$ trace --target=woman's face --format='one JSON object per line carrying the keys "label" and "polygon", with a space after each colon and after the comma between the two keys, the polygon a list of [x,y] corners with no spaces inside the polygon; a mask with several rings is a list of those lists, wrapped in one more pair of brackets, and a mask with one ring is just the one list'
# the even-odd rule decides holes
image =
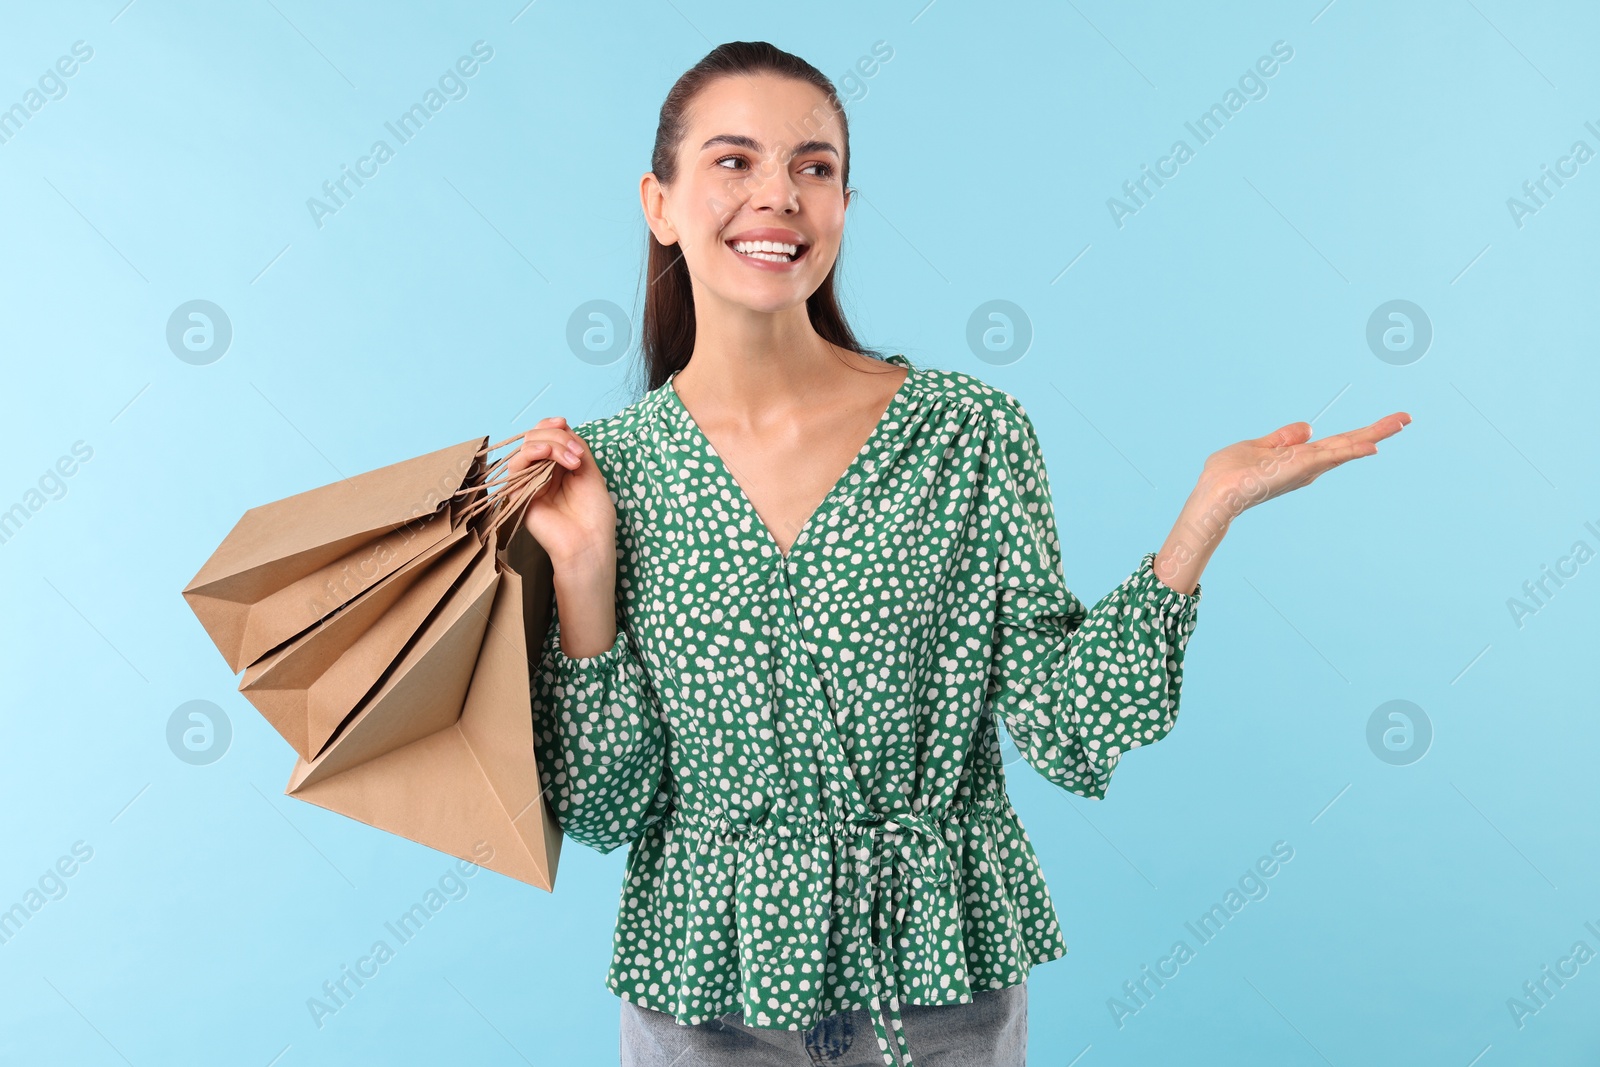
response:
{"label": "woman's face", "polygon": [[[678,245],[693,280],[697,306],[707,298],[770,313],[801,305],[824,281],[838,256],[848,198],[840,180],[845,145],[842,128],[824,93],[806,82],[769,75],[718,78],[703,88],[690,106],[688,129],[678,149],[678,174],[671,188],[661,186],[652,173],[643,177],[640,190],[647,218],[658,242]],[[800,246],[796,249],[760,251],[759,241]],[[785,251],[799,251],[792,262]]]}

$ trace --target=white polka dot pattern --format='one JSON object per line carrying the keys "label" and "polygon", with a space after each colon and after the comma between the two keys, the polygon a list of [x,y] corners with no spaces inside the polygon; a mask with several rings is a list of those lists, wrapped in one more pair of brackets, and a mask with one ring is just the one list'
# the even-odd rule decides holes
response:
{"label": "white polka dot pattern", "polygon": [[604,853],[631,842],[607,984],[620,997],[695,1024],[737,1009],[749,1026],[803,1029],[838,1011],[888,1006],[891,1026],[877,1029],[888,1063],[890,1034],[904,1046],[895,1005],[971,1002],[973,991],[1021,984],[1031,967],[1068,951],[1032,844],[1006,794],[997,723],[1003,724],[1025,760],[1064,790],[1100,799],[1122,754],[1169,733],[1178,712],[1184,650],[1195,625],[1200,589],[1182,595],[1154,577],[1154,552],[1089,611],[1065,586],[1049,482],[1035,429],[1017,399],[964,373],[917,367],[893,355],[909,374],[870,437],[784,555],[669,382],[618,414],[576,426],[605,476],[618,511],[618,641],[593,658],[563,655],[557,613],[532,681],[540,773],[565,834]]}

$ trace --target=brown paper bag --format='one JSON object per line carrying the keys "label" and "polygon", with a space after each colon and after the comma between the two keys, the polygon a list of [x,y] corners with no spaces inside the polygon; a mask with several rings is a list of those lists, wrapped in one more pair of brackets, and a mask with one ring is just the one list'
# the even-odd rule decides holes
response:
{"label": "brown paper bag", "polygon": [[487,454],[522,437],[489,446],[485,437],[250,510],[183,593],[225,658],[245,665],[240,688],[297,752],[297,766],[284,792],[553,892],[561,831],[544,797],[534,749],[530,681],[548,626],[553,592],[549,559],[521,524],[525,506],[550,478],[554,461],[541,461],[512,477],[495,476],[510,454],[488,466]]}
{"label": "brown paper bag", "polygon": [[[553,892],[562,833],[543,792],[534,752],[530,676],[542,648],[552,591],[548,561],[521,525],[522,506],[538,486],[497,510],[468,567],[376,690],[314,760],[299,759],[284,792]],[[490,845],[490,858],[484,860],[479,842]]]}
{"label": "brown paper bag", "polygon": [[314,758],[326,745],[408,643],[470,563],[478,543],[465,526],[371,588],[338,613],[247,667],[239,689],[306,761]]}
{"label": "brown paper bag", "polygon": [[475,497],[474,479],[483,480],[488,440],[482,437],[247,510],[182,594],[236,674],[265,653],[299,634],[450,536]]}

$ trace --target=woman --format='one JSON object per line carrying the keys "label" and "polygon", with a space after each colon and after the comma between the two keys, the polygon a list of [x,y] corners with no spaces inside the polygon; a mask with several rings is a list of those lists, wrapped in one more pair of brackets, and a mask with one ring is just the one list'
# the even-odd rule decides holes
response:
{"label": "woman", "polygon": [[850,197],[848,127],[831,82],[809,64],[762,42],[721,45],[680,79],[665,101],[641,201],[651,231],[643,341],[649,393],[622,412],[572,428],[555,416],[528,432],[510,467],[553,458],[555,475],[527,511],[526,526],[553,560],[556,610],[533,685],[540,774],[565,834],[604,853],[631,842],[607,986],[622,999],[625,1064],[840,1063],[875,1051],[850,1045],[869,1012],[882,1060],[966,1047],[999,1065],[1024,1062],[1028,969],[1067,951],[1032,845],[1005,793],[997,723],[1038,771],[1071,792],[1099,799],[1123,751],[1164,737],[1178,712],[1184,650],[1196,618],[1200,573],[1234,515],[1362,455],[1410,420],[1400,412],[1366,428],[1312,443],[1303,421],[1212,454],[1168,539],[1090,611],[1065,587],[1051,494],[1035,427],[1016,399],[966,374],[871,358],[856,341],[835,299],[834,274]]}

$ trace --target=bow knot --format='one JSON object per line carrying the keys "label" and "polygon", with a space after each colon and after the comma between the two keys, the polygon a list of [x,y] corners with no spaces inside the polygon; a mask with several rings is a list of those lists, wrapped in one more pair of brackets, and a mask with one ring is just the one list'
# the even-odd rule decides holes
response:
{"label": "bow knot", "polygon": [[940,826],[923,815],[909,812],[881,813],[855,822],[870,837],[875,859],[878,847],[891,846],[895,856],[905,863],[915,887],[927,882],[937,886],[947,886],[955,882],[954,863],[949,845]]}

